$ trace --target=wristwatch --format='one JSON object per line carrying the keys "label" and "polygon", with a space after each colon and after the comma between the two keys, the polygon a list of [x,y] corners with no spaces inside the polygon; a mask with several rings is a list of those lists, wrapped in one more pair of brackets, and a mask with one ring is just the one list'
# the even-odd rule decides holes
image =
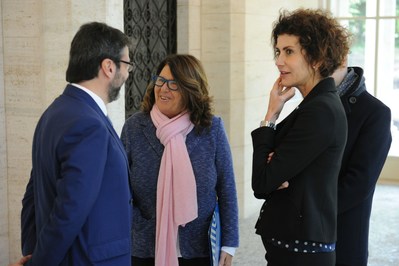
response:
{"label": "wristwatch", "polygon": [[273,129],[276,130],[276,124],[270,121],[264,120],[263,119],[260,123],[260,127],[268,127]]}

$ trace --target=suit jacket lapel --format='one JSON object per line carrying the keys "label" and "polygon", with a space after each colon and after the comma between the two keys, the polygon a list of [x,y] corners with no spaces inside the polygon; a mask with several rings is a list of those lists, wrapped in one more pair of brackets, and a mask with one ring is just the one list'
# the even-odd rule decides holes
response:
{"label": "suit jacket lapel", "polygon": [[101,109],[97,104],[92,97],[82,90],[73,86],[73,85],[68,84],[64,91],[64,94],[72,97],[77,98],[83,101],[87,104],[94,110],[96,111],[99,116],[103,120],[111,134],[115,139],[125,158],[126,162],[128,161],[127,158],[125,150],[120,140],[120,139],[110,121],[108,117],[107,118]]}
{"label": "suit jacket lapel", "polygon": [[126,153],[125,148],[124,148],[119,136],[118,135],[115,130],[109,118],[105,116],[103,112],[100,109],[102,117],[106,124],[108,129],[109,130],[111,134],[115,139],[118,144],[118,145],[122,152],[128,166],[128,161]]}

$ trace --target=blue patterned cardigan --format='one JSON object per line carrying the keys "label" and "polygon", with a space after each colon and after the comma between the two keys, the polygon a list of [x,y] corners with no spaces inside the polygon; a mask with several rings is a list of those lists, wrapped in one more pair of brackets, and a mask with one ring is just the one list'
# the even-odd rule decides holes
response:
{"label": "blue patterned cardigan", "polygon": [[[179,239],[181,255],[185,258],[202,257],[209,256],[208,230],[215,205],[218,197],[222,228],[222,246],[238,247],[239,242],[237,197],[231,152],[225,131],[222,119],[218,117],[213,117],[210,131],[205,130],[198,135],[193,129],[187,136],[186,143],[196,180],[197,188],[198,212],[198,218],[182,227],[179,228]],[[160,163],[164,148],[156,136],[156,129],[151,120],[149,114],[138,112],[133,115],[126,121],[122,131],[121,138],[127,153],[131,174],[131,184],[134,197],[133,210],[132,241],[132,256],[144,258],[154,257],[155,249],[156,201],[156,188]]]}

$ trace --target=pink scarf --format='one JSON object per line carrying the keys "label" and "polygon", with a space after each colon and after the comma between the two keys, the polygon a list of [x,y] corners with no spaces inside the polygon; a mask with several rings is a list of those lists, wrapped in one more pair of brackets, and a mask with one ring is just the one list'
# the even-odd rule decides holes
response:
{"label": "pink scarf", "polygon": [[189,113],[185,112],[171,119],[161,113],[155,104],[150,113],[153,122],[156,128],[156,134],[161,143],[164,145],[164,151],[162,156],[157,185],[156,230],[155,266],[178,266],[178,261],[176,248],[177,244],[178,226],[183,225],[197,218],[198,214],[196,183],[191,163],[185,143],[186,136],[194,127],[190,120]]}

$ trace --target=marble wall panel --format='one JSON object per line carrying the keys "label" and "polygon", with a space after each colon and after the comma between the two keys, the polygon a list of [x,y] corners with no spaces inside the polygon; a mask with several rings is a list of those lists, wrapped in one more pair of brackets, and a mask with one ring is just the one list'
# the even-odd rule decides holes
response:
{"label": "marble wall panel", "polygon": [[[9,236],[8,229],[9,225],[8,212],[8,201],[7,160],[7,143],[6,132],[5,101],[4,78],[4,66],[3,41],[3,26],[0,21],[0,251],[0,265],[7,265],[9,260]],[[0,16],[3,16],[2,5],[0,5]]]}
{"label": "marble wall panel", "polygon": [[196,1],[180,0],[177,3],[177,49],[178,53],[187,53],[201,59],[201,4],[199,0]]}
{"label": "marble wall panel", "polygon": [[5,118],[7,146],[8,217],[10,222],[8,227],[9,255],[10,261],[20,257],[20,222],[21,200],[29,173],[30,165],[30,156],[32,133],[38,117],[42,110],[42,98],[43,79],[42,72],[43,58],[41,57],[42,41],[40,34],[41,30],[41,4],[36,1],[10,1],[6,0],[2,2],[3,26],[4,76],[5,108],[6,120]]}
{"label": "marble wall panel", "polygon": [[231,41],[230,14],[212,14],[202,14],[201,26],[202,34],[201,42],[202,50],[202,59],[206,61],[219,62],[229,62],[231,54]]}

